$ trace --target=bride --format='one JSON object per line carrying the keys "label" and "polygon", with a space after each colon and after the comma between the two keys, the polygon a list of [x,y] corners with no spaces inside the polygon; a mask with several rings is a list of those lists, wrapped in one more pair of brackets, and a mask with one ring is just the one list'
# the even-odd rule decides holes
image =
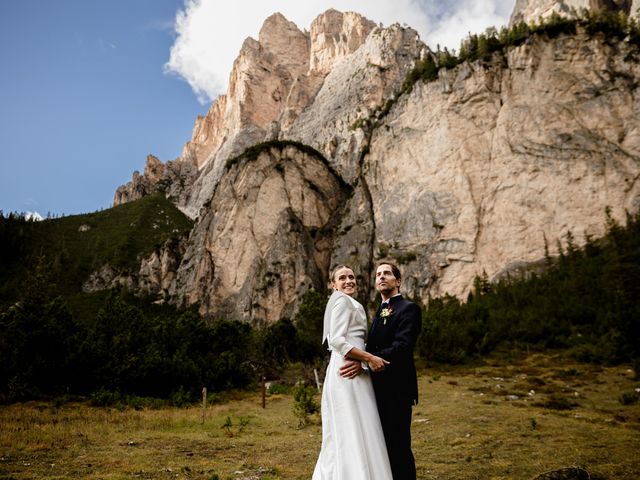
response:
{"label": "bride", "polygon": [[356,279],[352,269],[344,265],[340,265],[333,270],[331,281],[334,291],[329,300],[325,311],[323,337],[327,341],[331,355],[325,378],[321,403],[322,429],[322,446],[311,480],[393,480],[373,389],[370,377],[364,373],[350,380],[339,376],[339,369],[345,357],[368,363],[368,368],[376,372],[382,371],[389,362],[365,351],[365,337],[367,329],[367,320],[363,306],[352,297],[356,291]]}

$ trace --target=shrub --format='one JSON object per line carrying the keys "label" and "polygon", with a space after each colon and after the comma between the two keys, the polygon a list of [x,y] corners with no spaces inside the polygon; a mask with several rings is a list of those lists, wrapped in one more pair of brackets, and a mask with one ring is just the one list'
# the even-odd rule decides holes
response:
{"label": "shrub", "polygon": [[312,363],[317,360],[324,357],[326,350],[322,341],[323,325],[322,321],[327,301],[327,292],[318,291],[314,289],[309,289],[303,296],[295,320],[299,341],[299,359],[306,363]]}
{"label": "shrub", "polygon": [[185,405],[198,398],[202,388],[206,386],[211,393],[250,386],[255,376],[244,346],[253,334],[253,328],[246,323],[218,320],[209,326],[192,310],[179,311],[169,306],[157,307],[119,291],[108,292],[95,317],[83,323],[77,322],[59,296],[51,300],[46,288],[35,285],[17,306],[0,314],[0,401],[26,400],[46,395],[63,393],[91,395],[93,404],[102,405],[128,402],[126,395],[170,399],[177,405]]}
{"label": "shrub", "polygon": [[298,418],[299,424],[298,423],[299,428],[302,428],[308,424],[309,419],[309,415],[319,412],[320,408],[319,404],[315,400],[316,389],[301,382],[293,389],[294,404],[293,411],[294,415]]}
{"label": "shrub", "polygon": [[194,397],[192,393],[184,389],[185,388],[181,385],[178,390],[172,392],[169,397],[170,403],[174,406],[182,408],[183,407],[187,407],[194,403]]}
{"label": "shrub", "polygon": [[289,385],[281,384],[271,384],[268,389],[268,393],[271,394],[287,394],[291,393],[292,389],[293,388]]}
{"label": "shrub", "polygon": [[91,405],[99,407],[103,407],[112,406],[121,401],[122,397],[119,392],[113,392],[102,388],[90,394],[89,399],[90,406]]}
{"label": "shrub", "polygon": [[640,394],[634,391],[635,392],[624,392],[618,399],[619,403],[626,406],[627,405],[632,405],[637,403],[640,399]]}
{"label": "shrub", "polygon": [[588,239],[584,248],[577,248],[572,236],[568,234],[566,248],[561,245],[558,259],[548,259],[546,272],[539,275],[531,274],[490,283],[486,276],[475,278],[473,291],[465,304],[453,296],[430,300],[428,311],[423,313],[423,333],[418,342],[418,353],[428,360],[455,363],[488,353],[499,346],[546,348],[567,348],[570,355],[582,361],[613,363],[628,362],[639,357],[640,339],[640,212],[634,217],[628,217],[626,227],[621,227],[607,215],[607,234],[599,240]]}

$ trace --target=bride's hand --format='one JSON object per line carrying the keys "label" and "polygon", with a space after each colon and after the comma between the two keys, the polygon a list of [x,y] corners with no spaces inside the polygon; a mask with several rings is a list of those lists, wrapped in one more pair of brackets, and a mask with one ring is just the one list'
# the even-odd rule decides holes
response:
{"label": "bride's hand", "polygon": [[339,370],[339,373],[342,378],[352,379],[358,376],[362,371],[362,365],[360,361],[351,359],[346,357],[342,365]]}
{"label": "bride's hand", "polygon": [[370,369],[375,372],[380,372],[385,369],[385,365],[388,365],[390,362],[380,357],[373,355],[372,354],[372,358],[368,360],[368,364]]}

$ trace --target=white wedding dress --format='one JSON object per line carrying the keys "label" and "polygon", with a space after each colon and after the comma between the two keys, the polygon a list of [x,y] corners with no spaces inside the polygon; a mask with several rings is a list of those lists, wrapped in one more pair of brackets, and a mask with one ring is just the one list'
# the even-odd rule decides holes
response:
{"label": "white wedding dress", "polygon": [[392,480],[391,472],[384,438],[377,409],[373,388],[369,374],[365,372],[352,379],[345,379],[339,375],[339,369],[343,363],[344,356],[353,346],[364,350],[367,327],[366,314],[361,304],[344,293],[335,291],[329,300],[325,314],[325,320],[323,340],[327,338],[331,357],[326,373],[321,402],[322,430],[322,446],[313,475],[312,480]]}

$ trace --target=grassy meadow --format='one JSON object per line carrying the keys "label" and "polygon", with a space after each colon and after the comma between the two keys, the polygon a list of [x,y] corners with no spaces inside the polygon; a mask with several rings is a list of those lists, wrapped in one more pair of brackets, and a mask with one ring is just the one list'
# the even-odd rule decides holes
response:
{"label": "grassy meadow", "polygon": [[[593,479],[637,479],[640,475],[640,404],[634,372],[627,366],[607,367],[572,363],[546,353],[507,363],[495,361],[472,367],[442,367],[422,370],[420,377],[421,403],[414,409],[413,440],[419,479],[532,479],[545,472],[576,465],[587,470]],[[316,414],[303,429],[294,414],[291,394],[269,394],[263,411],[259,392],[230,395],[226,402],[207,406],[203,423],[201,406],[141,410],[92,407],[85,403],[33,402],[0,406],[0,479],[182,479],[310,479],[321,442],[320,418]]]}

